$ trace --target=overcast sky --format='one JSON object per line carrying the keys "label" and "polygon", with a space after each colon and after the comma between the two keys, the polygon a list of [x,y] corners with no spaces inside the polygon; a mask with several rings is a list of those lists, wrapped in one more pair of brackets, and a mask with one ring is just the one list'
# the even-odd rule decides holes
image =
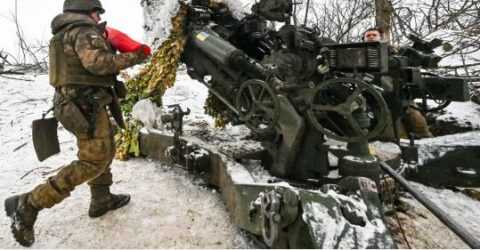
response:
{"label": "overcast sky", "polygon": [[[63,0],[18,0],[18,15],[20,23],[25,35],[26,40],[32,42],[39,40],[43,41],[47,41],[51,38],[50,24],[51,20],[59,13],[61,13],[63,5]],[[143,11],[140,5],[140,0],[101,0],[106,12],[102,17],[103,20],[108,22],[109,26],[116,28],[128,34],[133,38],[140,41],[144,41],[142,28],[143,22]],[[17,43],[15,27],[13,23],[12,18],[15,8],[15,0],[1,0],[0,9],[0,50],[5,50],[11,53],[16,53]]]}

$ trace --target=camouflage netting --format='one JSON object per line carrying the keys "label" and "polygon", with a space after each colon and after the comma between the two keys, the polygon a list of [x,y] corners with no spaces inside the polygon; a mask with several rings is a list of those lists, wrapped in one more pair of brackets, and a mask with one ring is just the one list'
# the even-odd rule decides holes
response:
{"label": "camouflage netting", "polygon": [[153,55],[151,60],[137,76],[127,82],[128,96],[122,103],[123,110],[126,114],[130,114],[134,105],[140,100],[148,98],[158,105],[162,104],[161,98],[167,89],[173,86],[176,79],[176,73],[186,41],[186,37],[184,33],[184,25],[187,12],[186,6],[182,5],[177,15],[172,18],[173,27],[170,35],[167,40],[163,43]]}
{"label": "camouflage netting", "polygon": [[142,69],[140,73],[133,78],[127,81],[126,85],[128,90],[128,95],[121,103],[127,122],[127,129],[119,131],[115,137],[117,145],[116,159],[123,160],[127,160],[130,155],[139,156],[139,151],[138,133],[141,126],[138,121],[134,121],[131,117],[131,113],[134,105],[140,100],[145,99],[150,99],[154,103],[160,106],[162,103],[162,97],[166,90],[174,85],[176,78],[176,73],[186,41],[186,37],[184,33],[184,25],[187,12],[187,7],[182,4],[176,16],[172,18],[172,31],[168,38],[153,55],[151,61]]}
{"label": "camouflage netting", "polygon": [[[150,62],[142,69],[140,73],[133,78],[127,81],[126,85],[128,90],[128,95],[121,103],[123,111],[126,117],[127,125],[127,129],[119,131],[115,137],[117,146],[116,159],[121,160],[126,160],[131,156],[139,157],[140,153],[138,138],[138,133],[143,124],[131,118],[131,113],[134,105],[139,101],[143,99],[149,99],[158,106],[162,106],[162,97],[167,89],[173,87],[176,79],[176,74],[186,42],[186,36],[184,32],[186,17],[188,10],[186,4],[181,4],[180,8],[176,16],[172,17],[172,28],[169,38],[165,40],[154,54]],[[223,127],[228,123],[228,119],[224,115],[227,108],[219,99],[210,93],[205,103],[205,113],[215,118],[215,127]]]}
{"label": "camouflage netting", "polygon": [[224,115],[228,108],[222,101],[210,92],[205,102],[204,108],[205,112],[205,114],[212,116],[215,120],[215,127],[220,128],[224,128],[229,122],[228,118]]}

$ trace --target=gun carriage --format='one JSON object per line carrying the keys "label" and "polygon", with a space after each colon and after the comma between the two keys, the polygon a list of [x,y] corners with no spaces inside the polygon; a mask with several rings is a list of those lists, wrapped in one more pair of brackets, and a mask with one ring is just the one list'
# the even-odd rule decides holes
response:
{"label": "gun carriage", "polygon": [[[233,17],[225,5],[203,0],[191,0],[186,31],[188,39],[182,58],[190,76],[204,84],[218,104],[213,108],[233,125],[246,125],[252,132],[252,138],[261,143],[262,149],[252,154],[229,155],[237,163],[248,158],[261,160],[263,167],[272,175],[268,182],[240,179],[225,161],[225,156],[203,142],[181,137],[181,127],[173,126],[177,136],[142,137],[141,142],[147,155],[165,158],[164,150],[174,162],[210,172],[210,183],[219,187],[236,224],[247,231],[260,236],[269,247],[316,248],[360,247],[393,248],[395,244],[383,221],[385,195],[380,194],[377,187],[384,187],[384,164],[371,155],[368,142],[379,137],[392,118],[399,119],[411,100],[429,98],[443,100],[441,109],[451,101],[466,101],[468,97],[467,83],[459,78],[446,78],[423,72],[422,68],[434,68],[439,60],[432,51],[439,41],[425,42],[413,36],[414,46],[393,53],[386,43],[364,43],[336,44],[327,38],[321,38],[315,29],[291,23],[294,5],[290,0],[276,1],[262,0],[254,5],[252,13],[239,20]],[[185,113],[177,106],[166,121],[179,125]],[[455,231],[473,245],[478,244],[466,231]],[[270,21],[284,22],[278,30],[270,25]],[[440,212],[444,219],[454,224],[449,217]],[[208,153],[197,154],[199,149],[207,149]],[[399,159],[388,159],[398,163],[393,168],[399,168]],[[242,175],[250,175],[243,167]],[[338,158],[338,162],[332,161],[332,156]],[[338,147],[339,142],[343,142],[344,147]],[[358,239],[351,241],[354,234]]]}

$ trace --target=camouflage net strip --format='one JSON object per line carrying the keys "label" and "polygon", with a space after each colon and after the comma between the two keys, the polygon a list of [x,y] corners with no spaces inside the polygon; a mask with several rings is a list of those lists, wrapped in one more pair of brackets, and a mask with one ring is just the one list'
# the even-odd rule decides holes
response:
{"label": "camouflage net strip", "polygon": [[129,120],[126,124],[126,129],[117,132],[115,136],[116,148],[116,153],[115,158],[119,160],[127,160],[131,156],[137,157],[140,156],[139,138],[139,132],[142,126],[138,121],[133,120]]}
{"label": "camouflage net strip", "polygon": [[176,78],[176,73],[186,41],[184,30],[185,19],[187,15],[187,6],[182,3],[176,16],[172,18],[172,28],[170,36],[168,38],[153,55],[151,61],[143,68],[139,74],[125,83],[128,90],[127,97],[121,103],[123,113],[126,115],[127,128],[124,130],[119,130],[115,136],[117,146],[116,159],[121,160],[126,160],[131,156],[140,156],[138,136],[141,124],[131,118],[131,113],[134,105],[139,101],[143,99],[149,99],[159,106],[162,104],[162,97],[166,90],[174,85]]}
{"label": "camouflage net strip", "polygon": [[222,101],[210,92],[205,102],[204,107],[205,114],[212,116],[214,118],[215,126],[215,127],[219,128],[223,128],[229,123],[229,119],[225,116],[226,111],[227,113],[228,108]]}
{"label": "camouflage net strip", "polygon": [[151,60],[140,72],[140,73],[126,83],[128,91],[128,95],[122,102],[122,108],[125,114],[130,114],[134,105],[140,100],[148,98],[158,105],[162,104],[161,98],[167,89],[174,86],[176,78],[176,73],[186,41],[186,37],[184,33],[184,25],[187,12],[187,7],[182,5],[177,15],[172,18],[172,28],[171,33],[167,40],[163,43],[153,55]]}
{"label": "camouflage net strip", "polygon": [[[188,7],[182,2],[180,8],[176,16],[172,18],[172,28],[171,33],[167,40],[162,44],[152,57],[151,61],[142,69],[138,75],[126,82],[126,86],[128,90],[127,97],[121,101],[122,110],[126,117],[127,128],[124,130],[119,130],[115,136],[117,149],[115,158],[119,160],[128,160],[129,156],[139,157],[140,151],[138,137],[142,124],[131,118],[131,113],[134,105],[139,101],[145,99],[149,99],[158,106],[162,106],[162,97],[167,89],[173,87],[176,79],[176,74],[185,45],[187,38],[184,32]],[[215,118],[215,127],[224,128],[229,121],[225,114],[228,108],[222,101],[210,93],[205,103],[205,113]]]}

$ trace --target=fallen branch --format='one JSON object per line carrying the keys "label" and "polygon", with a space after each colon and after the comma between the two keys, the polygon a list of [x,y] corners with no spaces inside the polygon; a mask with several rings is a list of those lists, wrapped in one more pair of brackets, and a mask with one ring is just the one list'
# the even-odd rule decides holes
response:
{"label": "fallen branch", "polygon": [[60,166],[62,167],[59,167],[55,169],[50,171],[46,171],[41,173],[43,177],[44,176],[45,176],[55,173],[63,168],[65,166]]}
{"label": "fallen branch", "polygon": [[12,151],[15,152],[26,146],[28,143],[29,142],[26,142],[21,145],[17,147]]}
{"label": "fallen branch", "polygon": [[0,77],[12,80],[16,80],[23,81],[32,82],[35,81],[31,79],[19,78],[9,77],[4,75],[0,75]]}
{"label": "fallen branch", "polygon": [[44,169],[47,168],[47,169],[50,167],[39,167],[35,168],[25,173],[20,179],[21,180],[23,179],[35,171],[40,169]]}
{"label": "fallen branch", "polygon": [[468,67],[480,66],[480,63],[474,63],[472,64],[457,65],[453,66],[441,66],[438,68],[447,69],[457,69],[461,68]]}
{"label": "fallen branch", "polygon": [[0,71],[0,75],[4,74],[17,75],[25,75],[25,73],[24,72],[16,71],[8,70],[6,71]]}
{"label": "fallen branch", "polygon": [[480,77],[465,77],[465,80],[468,82],[480,82]]}
{"label": "fallen branch", "polygon": [[[28,98],[28,99],[21,101],[19,101],[18,104],[24,103],[37,102],[41,101],[47,103],[48,103],[49,98]],[[16,104],[17,104],[17,103],[13,103]]]}

